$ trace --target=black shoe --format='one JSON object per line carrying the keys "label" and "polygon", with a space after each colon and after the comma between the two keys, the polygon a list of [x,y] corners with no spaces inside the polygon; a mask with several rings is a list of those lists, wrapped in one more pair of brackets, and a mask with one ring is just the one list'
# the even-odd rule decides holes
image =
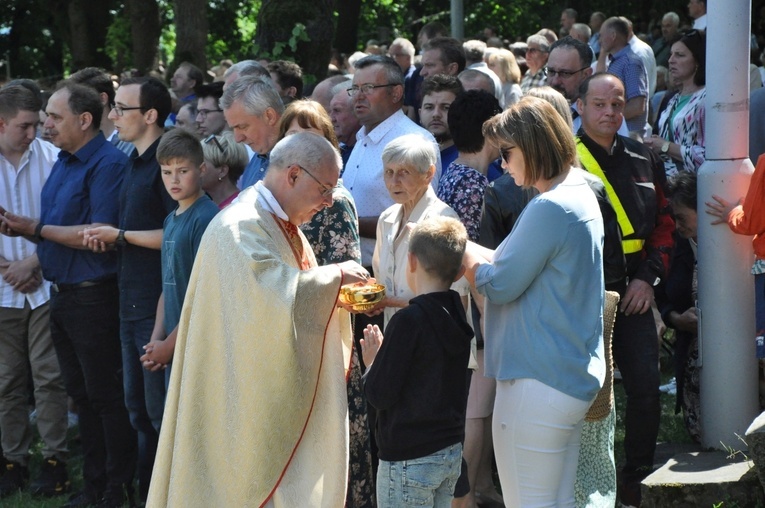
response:
{"label": "black shoe", "polygon": [[29,472],[27,468],[16,462],[8,461],[6,459],[2,477],[0,477],[0,498],[9,496],[15,494],[24,488],[29,478]]}
{"label": "black shoe", "polygon": [[136,506],[135,501],[135,495],[132,486],[124,485],[116,489],[108,488],[103,497],[95,506],[98,508],[133,508]]}
{"label": "black shoe", "polygon": [[87,488],[78,492],[77,492],[70,496],[69,501],[60,508],[79,508],[94,507],[101,499],[101,495]]}
{"label": "black shoe", "polygon": [[69,481],[65,462],[59,460],[55,457],[49,457],[43,461],[40,474],[36,480],[31,483],[30,487],[30,491],[33,495],[50,497],[62,495],[70,490],[70,481]]}

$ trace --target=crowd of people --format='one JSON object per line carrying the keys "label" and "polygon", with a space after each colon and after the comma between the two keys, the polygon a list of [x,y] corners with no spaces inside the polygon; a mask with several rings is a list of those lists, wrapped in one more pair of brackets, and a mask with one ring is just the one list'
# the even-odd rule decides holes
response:
{"label": "crowd of people", "polygon": [[[0,498],[28,489],[37,496],[69,494],[67,407],[76,412],[83,452],[82,489],[70,495],[65,507],[175,506],[481,507],[568,506],[586,507],[641,506],[641,481],[652,472],[660,419],[659,347],[664,327],[674,329],[678,405],[692,438],[699,440],[696,295],[696,174],[705,157],[706,6],[704,0],[690,0],[688,18],[669,11],[660,18],[659,31],[637,34],[630,19],[596,12],[583,24],[574,9],[563,10],[559,30],[546,28],[512,44],[488,28],[480,38],[458,41],[438,22],[427,23],[414,42],[402,37],[330,63],[328,78],[308,87],[298,64],[286,61],[223,62],[208,73],[184,61],[166,84],[156,77],[126,77],[118,83],[103,69],[81,68],[48,92],[24,78],[0,87],[0,293]],[[709,196],[707,212],[739,234],[762,234],[763,158],[743,206],[721,196]],[[624,463],[616,480],[612,362],[626,391]],[[338,298],[344,287],[364,291],[372,282],[386,286],[383,300],[362,312]],[[765,268],[761,240],[756,240],[757,330],[765,330]],[[30,482],[31,398],[45,460]],[[503,494],[493,484],[495,466]]]}

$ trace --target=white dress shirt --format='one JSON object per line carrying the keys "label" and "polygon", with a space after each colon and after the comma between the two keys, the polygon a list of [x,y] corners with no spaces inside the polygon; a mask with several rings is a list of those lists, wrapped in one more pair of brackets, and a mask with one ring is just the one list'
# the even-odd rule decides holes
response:
{"label": "white dress shirt", "polygon": [[[400,136],[408,134],[419,134],[432,143],[436,154],[436,173],[431,183],[432,188],[436,189],[440,178],[441,170],[440,150],[432,134],[409,119],[402,111],[398,110],[368,133],[364,126],[357,133],[357,139],[342,176],[344,184],[354,199],[359,217],[377,217],[394,203],[384,184],[383,173],[382,153],[387,144]],[[361,237],[362,266],[371,266],[375,240],[370,238]]]}
{"label": "white dress shirt", "polygon": [[[34,218],[40,218],[41,191],[50,174],[52,168],[58,157],[59,149],[47,141],[35,138],[20,160],[18,170],[0,153],[0,205],[11,213]],[[26,294],[20,293],[0,277],[0,307],[23,309],[27,300],[33,310],[49,301],[50,289],[50,282],[44,280],[37,290]],[[0,257],[10,261],[19,261],[36,253],[36,244],[22,237],[10,237],[0,234]]]}

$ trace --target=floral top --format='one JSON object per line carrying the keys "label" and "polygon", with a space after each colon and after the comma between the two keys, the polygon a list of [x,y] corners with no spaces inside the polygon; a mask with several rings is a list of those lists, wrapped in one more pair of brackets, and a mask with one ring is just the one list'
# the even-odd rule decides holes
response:
{"label": "floral top", "polygon": [[354,201],[348,190],[343,186],[342,181],[338,181],[338,185],[333,190],[333,205],[323,209],[314,215],[311,221],[299,226],[313,248],[319,266],[351,260],[361,263],[361,255],[357,213]]}
{"label": "floral top", "polygon": [[667,176],[671,176],[683,170],[696,173],[705,159],[705,107],[706,89],[702,88],[694,93],[685,104],[680,105],[681,99],[680,94],[677,94],[670,99],[659,120],[659,134],[661,138],[681,145],[682,165],[678,165],[678,161],[671,159],[665,162],[665,169]]}
{"label": "floral top", "polygon": [[437,194],[438,198],[454,210],[467,230],[468,236],[471,241],[477,241],[479,236],[484,193],[488,183],[487,177],[469,166],[453,162],[446,170],[440,179]]}

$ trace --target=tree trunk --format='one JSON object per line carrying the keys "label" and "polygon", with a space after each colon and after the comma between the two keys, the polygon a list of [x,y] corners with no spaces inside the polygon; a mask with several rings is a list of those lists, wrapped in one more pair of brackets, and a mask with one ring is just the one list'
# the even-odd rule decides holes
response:
{"label": "tree trunk", "polygon": [[111,19],[110,10],[114,2],[106,0],[95,2],[88,0],[70,0],[67,10],[69,19],[70,37],[70,47],[72,60],[71,67],[73,71],[92,66],[110,69],[111,65],[110,59],[103,50],[106,43],[106,35]]}
{"label": "tree trunk", "polygon": [[206,55],[205,51],[208,33],[207,4],[206,0],[174,0],[174,7],[176,46],[172,68],[173,72],[182,62],[189,62],[200,68],[204,73],[207,69]]}
{"label": "tree trunk", "polygon": [[[306,83],[324,79],[330,58],[334,29],[333,18],[334,0],[263,0],[258,17],[256,41],[262,52],[271,53],[277,42],[287,43],[293,36],[292,31],[297,23],[305,24],[309,42],[299,42],[294,57],[295,61],[300,65],[308,79],[303,78]],[[289,49],[285,55],[279,55],[277,59],[292,56]]]}
{"label": "tree trunk", "polygon": [[159,10],[157,0],[126,0],[131,26],[131,35],[133,58],[133,65],[136,69],[139,76],[147,75],[156,65],[161,28]]}
{"label": "tree trunk", "polygon": [[362,0],[339,0],[337,8],[338,15],[337,22],[337,26],[342,28],[337,31],[335,38],[335,48],[341,52],[349,55],[356,51],[358,47],[358,32]]}

